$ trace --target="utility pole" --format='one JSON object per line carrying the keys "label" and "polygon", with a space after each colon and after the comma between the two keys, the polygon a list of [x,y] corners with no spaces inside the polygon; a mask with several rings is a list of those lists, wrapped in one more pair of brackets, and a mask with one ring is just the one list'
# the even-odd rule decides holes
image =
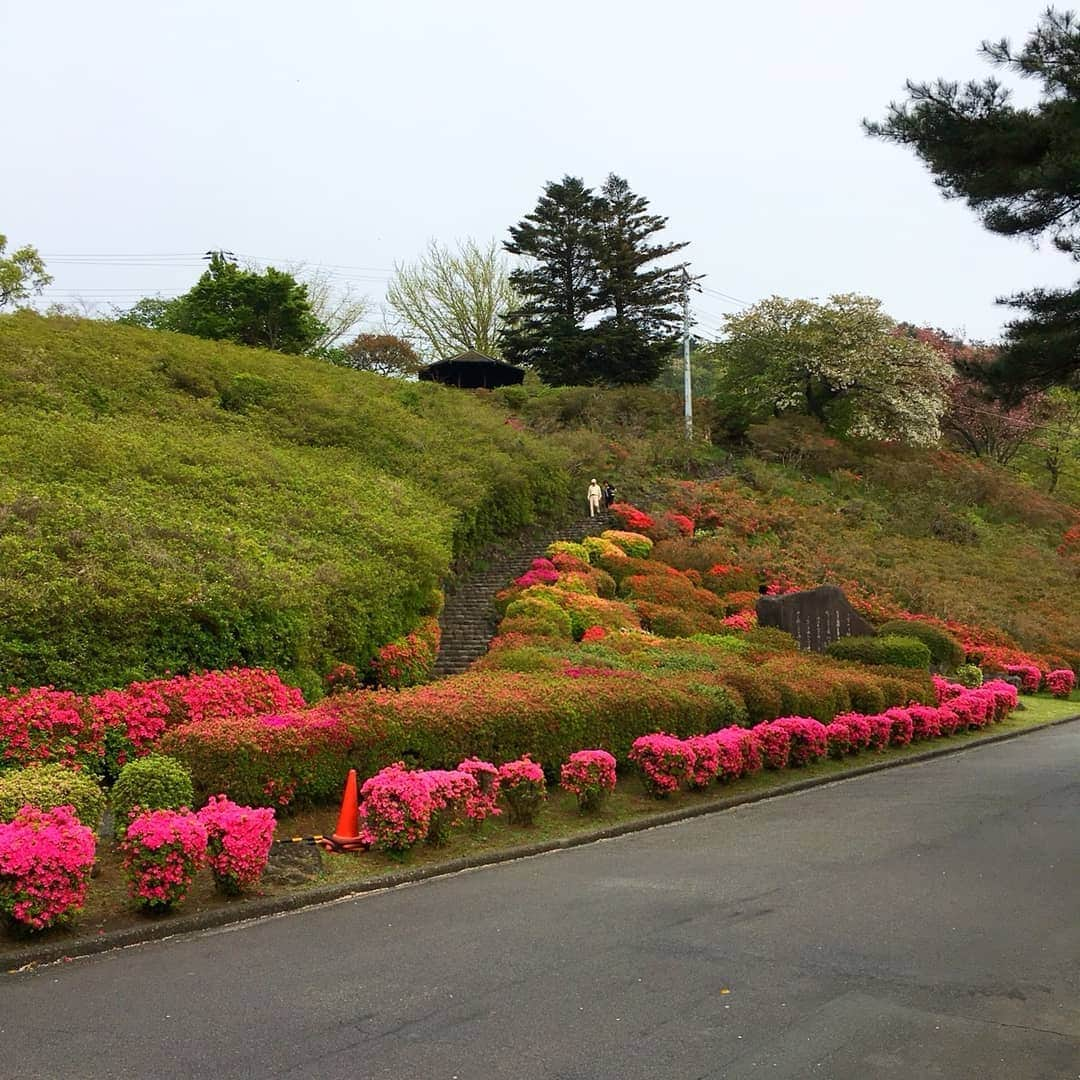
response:
{"label": "utility pole", "polygon": [[693,439],[693,418],[691,365],[690,361],[691,345],[690,335],[691,325],[690,293],[692,280],[684,266],[683,271],[683,296],[684,316],[683,339],[684,385],[684,404],[685,434],[688,441]]}

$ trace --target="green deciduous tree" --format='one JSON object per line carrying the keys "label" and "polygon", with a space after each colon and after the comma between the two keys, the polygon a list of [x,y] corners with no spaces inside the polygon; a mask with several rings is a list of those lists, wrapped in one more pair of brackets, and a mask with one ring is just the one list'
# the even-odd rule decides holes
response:
{"label": "green deciduous tree", "polygon": [[508,269],[494,241],[483,247],[471,239],[460,243],[455,252],[433,240],[425,254],[415,264],[395,266],[395,275],[388,288],[387,299],[419,351],[430,358],[440,359],[471,350],[497,357],[502,355],[504,321],[516,298],[508,277]]}
{"label": "green deciduous tree", "polygon": [[716,404],[739,428],[787,412],[805,413],[819,420],[836,434],[897,440],[921,446],[937,442],[952,372],[949,364],[935,349],[903,333],[875,299],[851,294],[831,296],[827,303],[772,297],[726,319],[726,339],[710,349],[718,365]]}
{"label": "green deciduous tree", "polygon": [[534,367],[549,384],[622,384],[650,382],[657,377],[672,343],[679,316],[676,306],[682,287],[683,265],[654,265],[686,246],[682,243],[654,244],[653,237],[665,227],[667,218],[648,212],[648,200],[634,193],[625,180],[612,174],[597,195],[576,176],[547,184],[533,212],[511,228],[506,250],[527,260],[510,277],[522,297],[507,335],[507,357]]}
{"label": "green deciduous tree", "polygon": [[27,299],[32,295],[39,293],[54,280],[46,271],[44,262],[36,249],[28,245],[12,251],[10,255],[5,255],[7,244],[7,237],[0,233],[0,309]]}
{"label": "green deciduous tree", "polygon": [[[1007,40],[983,43],[981,52],[994,65],[1042,84],[1041,99],[1031,107],[1014,106],[1010,90],[993,78],[964,85],[946,80],[907,83],[908,101],[891,104],[884,122],[863,122],[869,134],[911,147],[929,168],[946,197],[965,199],[989,230],[1008,236],[1049,237],[1056,247],[1080,260],[1080,24],[1072,14],[1047,10],[1022,50],[1014,51]],[[1080,380],[1080,286],[1070,290],[1034,289],[999,301],[1027,313],[1008,325],[1004,347],[994,373],[1000,386],[1015,393],[1027,388]]]}

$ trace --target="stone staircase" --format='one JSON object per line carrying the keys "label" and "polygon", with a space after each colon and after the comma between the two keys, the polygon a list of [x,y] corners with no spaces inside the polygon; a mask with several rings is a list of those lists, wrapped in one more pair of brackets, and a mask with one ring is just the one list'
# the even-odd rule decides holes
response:
{"label": "stone staircase", "polygon": [[498,615],[494,603],[495,595],[528,569],[533,559],[543,555],[548,545],[555,540],[581,541],[586,535],[594,535],[615,526],[609,513],[603,511],[596,517],[583,516],[548,534],[537,536],[509,550],[501,552],[487,565],[463,580],[447,599],[439,621],[442,633],[440,651],[432,671],[432,678],[437,679],[460,673],[486,652],[498,622]]}

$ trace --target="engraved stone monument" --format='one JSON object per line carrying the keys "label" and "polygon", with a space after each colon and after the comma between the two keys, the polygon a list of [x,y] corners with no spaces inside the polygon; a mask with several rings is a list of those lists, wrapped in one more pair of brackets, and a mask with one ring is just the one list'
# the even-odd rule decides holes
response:
{"label": "engraved stone monument", "polygon": [[756,612],[759,625],[777,627],[791,634],[803,649],[822,653],[833,641],[846,636],[873,636],[874,628],[853,609],[840,588],[830,585],[823,585],[814,589],[774,596],[761,596],[756,603]]}

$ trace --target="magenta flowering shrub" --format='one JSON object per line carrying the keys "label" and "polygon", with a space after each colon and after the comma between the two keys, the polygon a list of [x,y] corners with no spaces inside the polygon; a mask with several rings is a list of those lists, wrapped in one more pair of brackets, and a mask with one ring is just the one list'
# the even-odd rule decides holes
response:
{"label": "magenta flowering shrub", "polygon": [[587,749],[573,753],[561,767],[560,778],[561,787],[575,795],[580,809],[584,812],[597,810],[614,789],[616,782],[616,758],[603,749]]}
{"label": "magenta flowering shrub", "polygon": [[360,834],[365,844],[376,849],[393,853],[403,852],[427,836],[430,827],[433,805],[430,785],[422,772],[407,770],[403,762],[396,762],[365,781],[360,790],[361,801],[359,810]]}
{"label": "magenta flowering shrub", "polygon": [[531,759],[528,753],[519,759],[508,762],[499,767],[500,791],[509,806],[509,822],[524,825],[531,825],[546,800],[546,784],[542,767]]}
{"label": "magenta flowering shrub", "polygon": [[257,884],[267,864],[272,843],[275,826],[275,815],[272,808],[239,806],[223,795],[213,796],[197,815],[207,832],[207,859],[217,887],[227,895],[237,895]]}
{"label": "magenta flowering shrub", "polygon": [[761,770],[763,766],[759,741],[752,731],[738,726],[729,726],[713,733],[708,737],[716,747],[718,754],[717,778],[721,782],[731,781]]}
{"label": "magenta flowering shrub", "polygon": [[1046,686],[1053,696],[1059,698],[1068,698],[1076,685],[1076,675],[1071,669],[1056,669],[1049,672],[1046,677]]}
{"label": "magenta flowering shrub", "polygon": [[10,823],[0,823],[0,912],[7,920],[33,930],[44,929],[67,917],[83,905],[95,854],[94,831],[79,822],[73,807],[62,805],[46,812],[25,804]]}
{"label": "magenta flowering shrub", "polygon": [[791,747],[791,735],[785,727],[773,727],[770,722],[766,721],[755,725],[752,729],[760,741],[764,765],[767,769],[782,769],[788,767]]}
{"label": "magenta flowering shrub", "polygon": [[890,720],[889,746],[907,746],[914,740],[915,722],[909,708],[893,707],[882,714]]}
{"label": "magenta flowering shrub", "polygon": [[499,816],[502,812],[498,804],[500,784],[498,768],[492,763],[476,758],[467,758],[458,764],[457,770],[469,774],[476,781],[476,788],[467,799],[465,811],[466,817],[477,826],[489,817]]}
{"label": "magenta flowering shrub", "polygon": [[37,762],[58,762],[83,767],[94,766],[104,753],[104,725],[82,698],[72,692],[56,690],[51,686],[42,686],[21,693],[13,687],[7,696],[0,696],[0,765],[21,767]]}
{"label": "magenta flowering shrub", "polygon": [[1016,687],[1001,680],[991,680],[984,683],[979,689],[993,694],[995,703],[995,720],[999,721],[1005,719],[1017,706],[1019,702],[1019,694]]}
{"label": "magenta flowering shrub", "polygon": [[692,790],[705,790],[719,775],[721,750],[713,735],[697,735],[684,740],[693,755],[693,761],[687,783]]}
{"label": "magenta flowering shrub", "polygon": [[934,673],[931,677],[938,704],[943,704],[965,692],[966,688],[961,684],[950,680]]}
{"label": "magenta flowering shrub", "polygon": [[1005,664],[1005,670],[1007,674],[1019,677],[1021,681],[1021,692],[1026,693],[1036,693],[1039,689],[1042,682],[1042,674],[1039,668],[1033,664]]}
{"label": "magenta flowering shrub", "polygon": [[107,732],[116,729],[126,745],[124,755],[116,764],[121,767],[133,756],[148,752],[150,746],[164,731],[170,712],[170,707],[156,682],[136,682],[121,690],[107,690],[88,698],[89,705]]}
{"label": "magenta flowering shrub", "polygon": [[185,807],[179,810],[161,809],[135,816],[128,825],[121,847],[130,895],[142,907],[152,911],[167,910],[182,902],[189,890],[196,871],[204,864],[207,851],[207,830],[200,818]]}
{"label": "magenta flowering shrub", "polygon": [[680,784],[691,777],[694,764],[694,752],[683,739],[661,732],[638,737],[633,743],[628,758],[640,770],[645,787],[654,798],[662,798],[679,789]]}
{"label": "magenta flowering shrub", "polygon": [[462,823],[468,815],[468,806],[478,793],[478,782],[471,773],[461,770],[428,770],[422,774],[428,786],[431,803],[431,814],[426,840],[434,846],[443,846],[448,842],[451,828]]}
{"label": "magenta flowering shrub", "polygon": [[525,588],[535,585],[553,585],[559,580],[559,573],[554,563],[549,559],[541,557],[533,559],[529,569],[515,580],[514,584]]}
{"label": "magenta flowering shrub", "polygon": [[797,716],[779,718],[768,723],[771,728],[780,727],[788,733],[790,741],[789,746],[789,766],[794,767],[801,767],[824,758],[828,752],[828,738],[825,725],[812,718]]}
{"label": "magenta flowering shrub", "polygon": [[939,737],[942,733],[941,726],[940,707],[917,705],[908,706],[906,711],[912,722],[912,741],[917,741]]}

